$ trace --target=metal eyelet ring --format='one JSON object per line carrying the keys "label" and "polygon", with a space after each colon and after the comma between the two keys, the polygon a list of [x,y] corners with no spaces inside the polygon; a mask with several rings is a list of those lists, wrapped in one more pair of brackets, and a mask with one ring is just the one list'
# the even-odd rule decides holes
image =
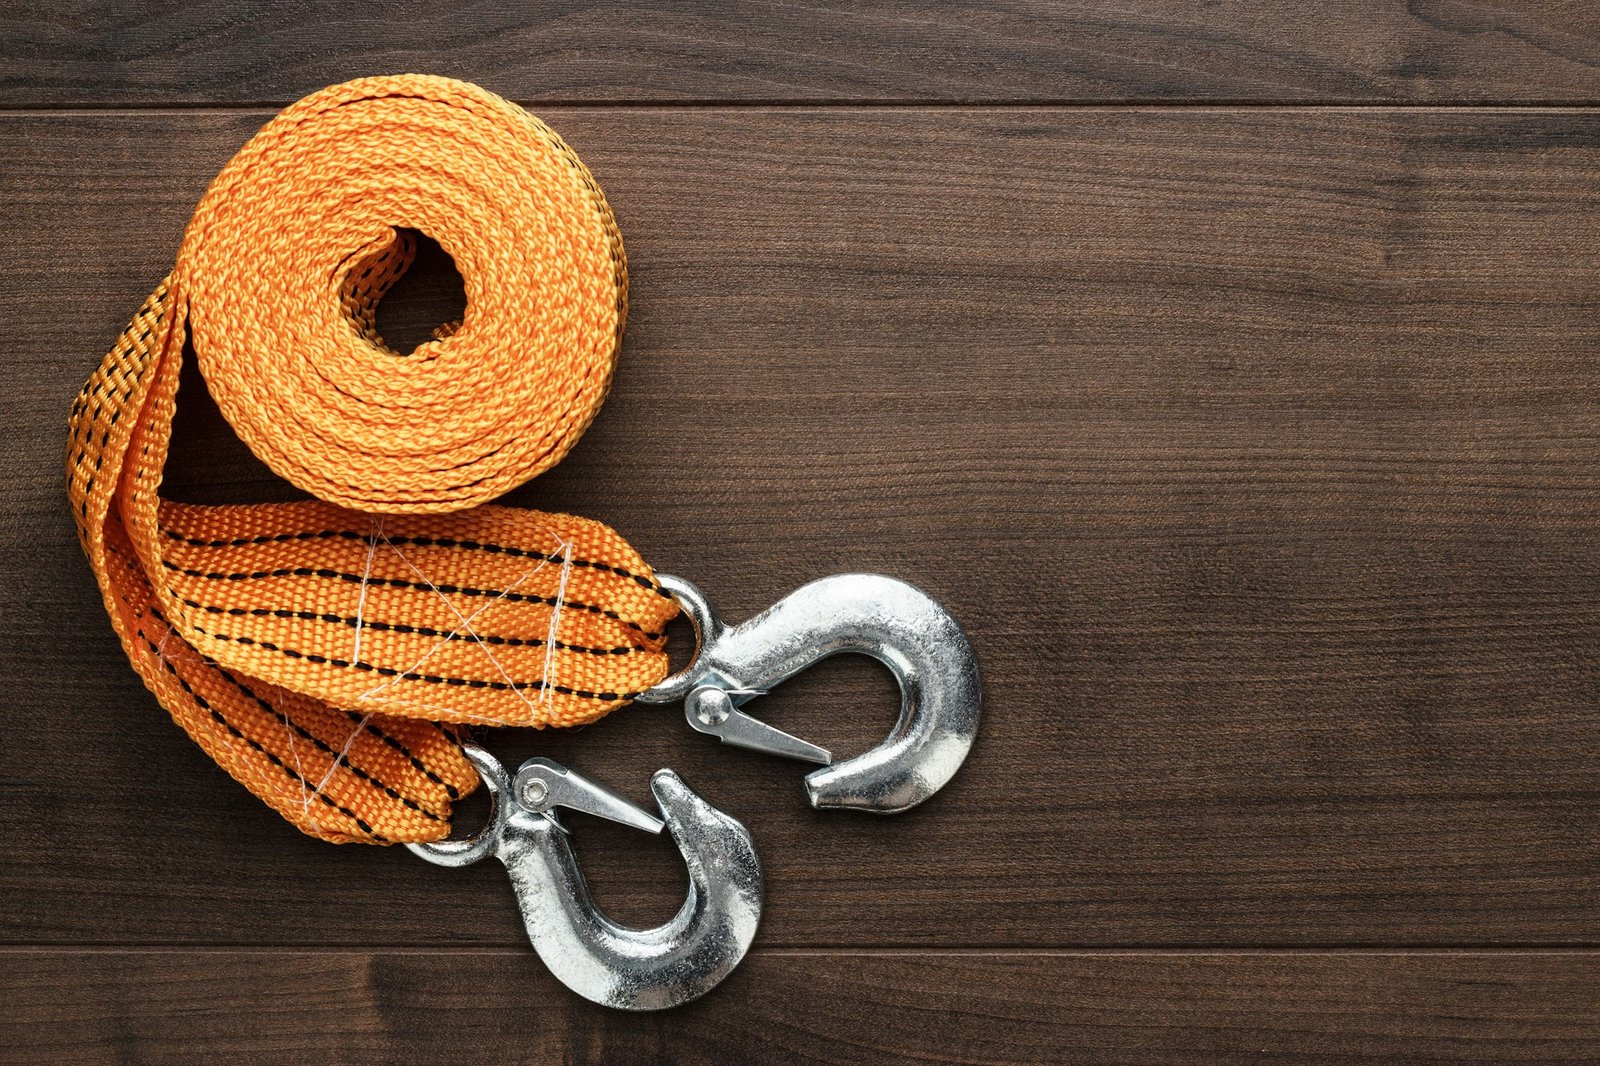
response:
{"label": "metal eyelet ring", "polygon": [[692,626],[695,636],[695,650],[688,663],[681,669],[634,698],[637,702],[648,704],[671,703],[683,699],[694,685],[699,661],[707,645],[714,639],[721,628],[721,624],[705,595],[696,585],[675,575],[657,574],[657,579],[662,589],[672,594]]}
{"label": "metal eyelet ring", "polygon": [[462,752],[479,772],[490,802],[488,821],[482,829],[466,839],[406,844],[408,850],[432,863],[447,867],[463,867],[493,854],[510,815],[511,793],[510,779],[501,763],[486,750],[474,744],[462,744]]}

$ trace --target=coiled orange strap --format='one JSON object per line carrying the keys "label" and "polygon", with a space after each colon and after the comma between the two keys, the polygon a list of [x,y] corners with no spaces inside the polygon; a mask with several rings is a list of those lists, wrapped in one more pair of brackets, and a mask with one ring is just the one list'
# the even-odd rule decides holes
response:
{"label": "coiled orange strap", "polygon": [[[580,160],[547,126],[485,90],[443,78],[408,75],[352,81],[308,96],[273,119],[222,170],[196,208],[172,273],[155,289],[77,398],[70,419],[66,479],[79,534],[128,657],[165,708],[225,770],[305,832],[329,841],[411,842],[445,837],[452,802],[478,783],[450,723],[562,726],[593,722],[665,676],[664,628],[677,609],[648,566],[613,529],[582,518],[484,504],[557,462],[589,425],[608,388],[626,313],[624,248],[605,198]],[[291,504],[201,507],[159,499],[185,346],[192,346],[211,393],[236,431],[276,473],[318,498]],[[465,319],[407,355],[389,350],[376,330],[375,306],[411,262],[406,228],[430,234],[454,259],[468,295]]]}

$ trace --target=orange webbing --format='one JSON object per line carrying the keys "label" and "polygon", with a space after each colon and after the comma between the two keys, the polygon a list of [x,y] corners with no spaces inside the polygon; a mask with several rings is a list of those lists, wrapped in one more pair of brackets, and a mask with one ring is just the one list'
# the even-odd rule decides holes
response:
{"label": "orange webbing", "polygon": [[[626,272],[621,240],[603,195],[581,162],[553,132],[518,108],[472,85],[429,76],[359,79],[315,94],[280,113],[229,162],[198,204],[173,271],[149,297],[78,397],[69,422],[68,489],[80,537],[127,655],[162,704],[221,766],[305,832],[331,841],[418,842],[447,836],[451,803],[478,783],[450,723],[575,726],[602,717],[666,675],[663,628],[677,610],[640,556],[608,526],[581,518],[483,504],[558,461],[589,424],[609,385],[625,312]],[[288,504],[202,507],[159,499],[185,346],[192,346],[211,392],[237,432],[276,472],[320,499]],[[375,305],[410,263],[411,243],[396,227],[427,232],[453,257],[468,293],[465,319],[405,356],[387,348],[375,329]]]}

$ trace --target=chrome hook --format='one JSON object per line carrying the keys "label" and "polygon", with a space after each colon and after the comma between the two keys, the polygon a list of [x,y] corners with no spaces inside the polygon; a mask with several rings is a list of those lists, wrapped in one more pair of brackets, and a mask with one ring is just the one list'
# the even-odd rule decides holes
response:
{"label": "chrome hook", "polygon": [[[749,621],[730,628],[719,619],[698,587],[681,578],[658,574],[661,586],[677,598],[696,629],[698,648],[692,663],[638,697],[643,704],[683,701],[690,726],[730,744],[825,765],[807,776],[806,789],[812,806],[895,814],[921,803],[950,780],[964,760],[974,740],[980,716],[981,687],[975,653],[960,626],[943,607],[914,586],[879,574],[842,574],[808,583]],[[903,698],[898,722],[886,740],[864,754],[834,764],[829,752],[751,717],[740,708],[750,700],[829,655],[852,652],[868,655],[885,664],[898,680]]]}
{"label": "chrome hook", "polygon": [[[529,759],[511,781],[504,767],[483,748],[465,743],[462,750],[481,775],[492,805],[488,825],[470,840],[406,845],[412,852],[435,864],[457,868],[494,854],[507,868],[530,941],[547,968],[570,989],[599,1004],[630,1010],[655,1010],[686,1003],[714,987],[738,965],[751,945],[761,916],[764,880],[758,854],[745,826],[706,803],[669,770],[658,770],[650,783],[664,822],[595,783],[547,759]],[[690,884],[687,899],[671,921],[644,931],[618,925],[596,909],[555,810],[557,806],[584,811],[654,832],[669,828],[687,864]]]}

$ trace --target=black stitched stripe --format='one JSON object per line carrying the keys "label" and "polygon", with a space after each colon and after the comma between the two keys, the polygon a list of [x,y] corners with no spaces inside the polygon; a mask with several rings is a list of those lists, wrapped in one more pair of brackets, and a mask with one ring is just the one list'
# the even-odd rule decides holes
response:
{"label": "black stitched stripe", "polygon": [[[380,727],[368,720],[367,730],[409,761],[412,766],[426,776],[429,780],[443,788],[451,800],[460,800],[459,790],[453,785],[445,781],[433,770],[420,761],[403,742],[383,731]],[[359,721],[365,717],[347,709],[346,713],[352,721]],[[459,741],[447,736],[451,740],[459,745]]]}
{"label": "black stitched stripe", "polygon": [[[417,757],[403,742],[384,731],[380,726],[368,719],[366,727],[368,731],[406,759],[418,771],[435,784],[443,788],[450,800],[460,800],[460,792],[455,786],[446,781]],[[227,673],[218,661],[211,657],[201,654],[201,658],[207,665]],[[346,716],[353,722],[358,723],[369,716],[345,709]],[[459,745],[459,741],[445,733],[446,739]],[[150,607],[151,612],[158,617],[162,617],[156,608]]]}
{"label": "black stitched stripe", "polygon": [[[444,537],[384,535],[383,539],[389,543],[410,546],[451,548],[539,560],[590,569],[632,580],[642,586],[669,598],[670,594],[650,579],[621,567],[595,560],[583,559],[568,559],[560,553],[547,553],[494,543]],[[171,529],[162,529],[163,533],[171,539],[190,546],[204,548],[230,548],[289,542],[339,539],[369,543],[372,535],[349,530],[301,531],[232,539],[208,540],[187,537]]]}
{"label": "black stitched stripe", "polygon": [[634,699],[642,693],[598,692],[573,688],[539,679],[531,681],[494,681],[476,678],[464,678],[406,671],[356,660],[348,660],[282,647],[274,643],[249,637],[210,632],[195,624],[195,631],[216,640],[260,648],[295,659],[342,668],[349,668],[384,676],[450,686],[499,691],[550,690],[561,694],[605,702]]}
{"label": "black stitched stripe", "polygon": [[444,818],[388,785],[368,771],[350,761],[350,754],[346,752],[337,752],[319,738],[295,722],[234,677],[228,670],[218,667],[219,673],[233,686],[265,711],[272,714],[284,725],[314,745],[318,749],[334,758],[334,769],[341,767],[348,769],[353,775],[378,789],[390,798],[436,822],[447,822]]}
{"label": "black stitched stripe", "polygon": [[[97,453],[93,471],[87,480],[79,513],[87,519],[87,506],[96,480],[101,473],[109,431],[109,425],[102,433],[101,450]],[[134,374],[126,375],[127,385],[118,402],[118,410],[113,413],[110,424],[114,426],[123,406],[129,401],[151,362],[136,362]],[[85,454],[82,450],[92,439],[93,423],[85,427],[78,455],[74,465],[74,475]],[[150,317],[152,321],[159,321],[165,297],[156,301]],[[114,392],[115,383],[109,374],[101,381],[105,392]],[[152,326],[148,321],[140,332],[139,341],[149,340]],[[137,343],[130,343],[125,354],[131,356],[137,348]],[[142,306],[126,329],[131,329],[143,310]],[[109,354],[115,353],[124,338],[120,337]],[[91,381],[85,384],[83,394],[87,393],[95,378],[91,377]],[[95,415],[97,420],[103,409],[97,405]],[[148,455],[148,444],[143,452]]]}
{"label": "black stitched stripe", "polygon": [[324,568],[298,567],[259,571],[226,573],[202,571],[179,566],[164,558],[161,563],[165,568],[191,577],[212,580],[243,581],[292,576],[337,579],[351,583],[437,592],[441,594],[456,594],[471,597],[484,597],[515,602],[538,603],[579,610],[613,619],[639,631],[649,639],[658,639],[663,634],[646,632],[637,623],[624,619],[614,610],[569,599],[449,584],[424,584],[397,578],[372,577]]}
{"label": "black stitched stripe", "polygon": [[[352,628],[382,631],[452,640],[480,641],[493,646],[520,647],[545,647],[553,643],[543,639],[509,637],[494,635],[479,635],[459,630],[445,631],[433,627],[359,619],[334,613],[323,613],[283,608],[259,608],[225,607],[203,603],[187,598],[180,599],[187,606],[216,615],[290,618],[343,624]],[[571,644],[557,640],[553,642],[555,648],[601,656],[618,656],[644,650],[633,645],[610,648],[600,648]]]}
{"label": "black stitched stripe", "polygon": [[388,839],[375,831],[364,819],[322,792],[314,789],[310,782],[276,755],[263,747],[260,743],[245,735],[231,722],[218,711],[179,674],[174,666],[161,655],[161,648],[139,627],[139,634],[151,653],[174,678],[195,703],[234,737],[259,753],[321,802],[353,820],[361,830],[373,839],[382,843],[391,843]]}
{"label": "black stitched stripe", "polygon": [[[348,752],[336,752],[330,746],[289,717],[242,682],[214,659],[202,656],[207,665],[213,668],[234,688],[285,726],[326,754],[334,757],[334,771],[343,766],[359,779],[370,784],[401,804],[437,822],[443,822],[447,820],[391,787],[371,773],[351,762]],[[159,609],[152,605],[147,609],[162,623],[171,627],[171,623]],[[361,716],[352,715],[353,719],[359,721]],[[320,793],[319,787],[314,792]]]}
{"label": "black stitched stripe", "polygon": [[[446,781],[435,771],[420,760],[404,743],[369,720],[367,730],[402,756],[429,780],[444,789],[448,797],[453,801],[461,799],[461,793],[454,785]],[[136,560],[126,557],[115,547],[109,543],[105,546],[110,555],[122,562],[130,570],[141,573]],[[447,739],[459,747],[460,739],[446,731],[439,723],[433,722],[434,727]],[[202,659],[209,665],[222,670],[221,666],[214,659],[202,655]],[[353,721],[360,721],[363,716],[346,709],[347,716]],[[171,625],[152,604],[149,609],[166,624]]]}

